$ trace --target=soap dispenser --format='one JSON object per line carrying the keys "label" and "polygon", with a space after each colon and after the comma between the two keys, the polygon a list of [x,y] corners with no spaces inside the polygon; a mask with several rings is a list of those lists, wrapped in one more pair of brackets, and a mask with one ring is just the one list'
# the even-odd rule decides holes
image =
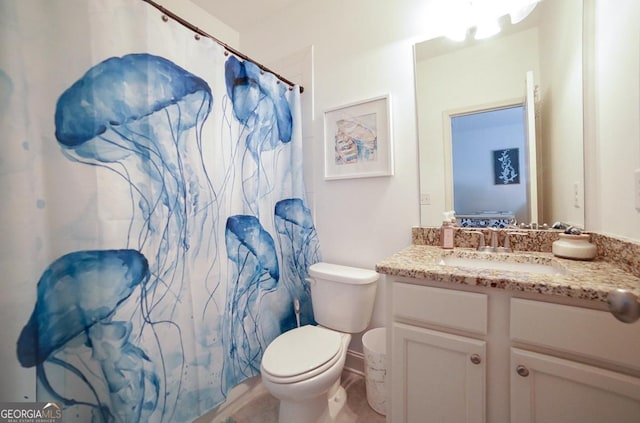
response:
{"label": "soap dispenser", "polygon": [[448,217],[448,213],[444,213],[443,218],[442,225],[440,229],[440,244],[441,248],[446,249],[454,249],[454,226],[452,222],[450,217]]}

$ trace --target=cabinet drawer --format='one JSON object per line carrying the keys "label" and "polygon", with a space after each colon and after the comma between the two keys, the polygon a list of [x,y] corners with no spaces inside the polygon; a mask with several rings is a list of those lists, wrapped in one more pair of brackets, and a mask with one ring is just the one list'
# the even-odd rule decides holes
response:
{"label": "cabinet drawer", "polygon": [[487,335],[487,295],[483,294],[402,283],[393,283],[393,313],[396,318],[402,318],[448,328],[456,329],[483,335]]}
{"label": "cabinet drawer", "polygon": [[618,321],[609,312],[521,299],[511,299],[511,327],[510,331],[512,340],[531,344],[563,352],[600,360],[614,364],[640,369],[640,322],[629,324]]}

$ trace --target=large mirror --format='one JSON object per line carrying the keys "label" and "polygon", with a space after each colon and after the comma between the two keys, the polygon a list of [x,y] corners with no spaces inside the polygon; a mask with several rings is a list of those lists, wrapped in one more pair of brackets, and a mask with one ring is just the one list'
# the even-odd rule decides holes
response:
{"label": "large mirror", "polygon": [[502,31],[490,39],[474,40],[472,31],[464,42],[456,42],[443,37],[416,44],[414,49],[420,162],[420,202],[422,226],[439,226],[445,211],[455,210],[457,216],[465,216],[465,224],[493,224],[516,218],[518,223],[548,223],[561,222],[584,227],[583,98],[582,48],[583,0],[544,0],[521,22],[512,25],[506,16],[500,19]]}

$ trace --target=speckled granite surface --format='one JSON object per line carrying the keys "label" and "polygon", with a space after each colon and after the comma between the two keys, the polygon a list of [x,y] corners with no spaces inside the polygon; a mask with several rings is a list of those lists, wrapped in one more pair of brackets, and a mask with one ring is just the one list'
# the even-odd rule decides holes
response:
{"label": "speckled granite surface", "polygon": [[[556,258],[551,252],[551,244],[558,236],[558,231],[523,231],[526,235],[510,237],[515,251],[507,255],[492,253],[477,253],[475,249],[478,235],[468,233],[457,228],[455,237],[457,249],[453,250],[444,250],[437,246],[439,241],[439,228],[413,228],[413,244],[376,264],[376,271],[389,275],[428,279],[440,282],[506,289],[524,292],[564,296],[579,299],[606,302],[608,292],[620,288],[628,290],[640,297],[640,245],[622,241],[592,233],[592,241],[598,248],[598,257],[592,261],[584,261]],[[481,254],[484,259],[507,260],[549,265],[562,269],[564,273],[554,274],[544,274],[456,267],[439,264],[444,254],[474,258]],[[500,231],[500,245],[503,244],[504,231]]]}
{"label": "speckled granite surface", "polygon": [[[591,233],[591,243],[596,244],[598,260],[604,260],[640,278],[640,243],[623,240],[596,233]],[[558,239],[561,231],[553,230],[498,230],[499,245],[503,245],[508,232],[511,246],[514,251],[537,252],[544,252],[551,253],[553,242]],[[439,228],[429,227],[413,227],[412,232],[412,245],[439,246]],[[456,228],[454,232],[455,247],[468,248],[476,248],[478,244],[478,235],[471,232],[469,228]],[[489,238],[489,229],[478,228],[484,235],[487,241]]]}
{"label": "speckled granite surface", "polygon": [[[557,240],[559,231],[551,230],[510,230],[502,229],[498,231],[498,241],[500,246],[504,245],[504,240],[508,232],[512,249],[520,251],[552,252],[552,242]],[[475,248],[478,244],[478,235],[474,233],[478,231],[483,233],[488,245],[490,230],[485,228],[455,228],[454,233],[454,242],[456,247],[469,248]],[[412,244],[417,245],[426,245],[439,246],[439,228],[429,227],[414,227],[412,230]],[[523,234],[525,235],[513,235],[514,233]]]}

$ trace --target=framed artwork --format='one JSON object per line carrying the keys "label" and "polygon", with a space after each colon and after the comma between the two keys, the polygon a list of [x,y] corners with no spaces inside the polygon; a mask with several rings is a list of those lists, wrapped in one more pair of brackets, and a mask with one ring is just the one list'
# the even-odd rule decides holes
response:
{"label": "framed artwork", "polygon": [[494,185],[520,184],[519,155],[519,148],[509,148],[511,149],[493,150]]}
{"label": "framed artwork", "polygon": [[393,175],[393,149],[391,135],[391,118],[389,108],[389,94],[379,97],[338,107],[324,112],[324,136],[325,180],[387,176]]}

